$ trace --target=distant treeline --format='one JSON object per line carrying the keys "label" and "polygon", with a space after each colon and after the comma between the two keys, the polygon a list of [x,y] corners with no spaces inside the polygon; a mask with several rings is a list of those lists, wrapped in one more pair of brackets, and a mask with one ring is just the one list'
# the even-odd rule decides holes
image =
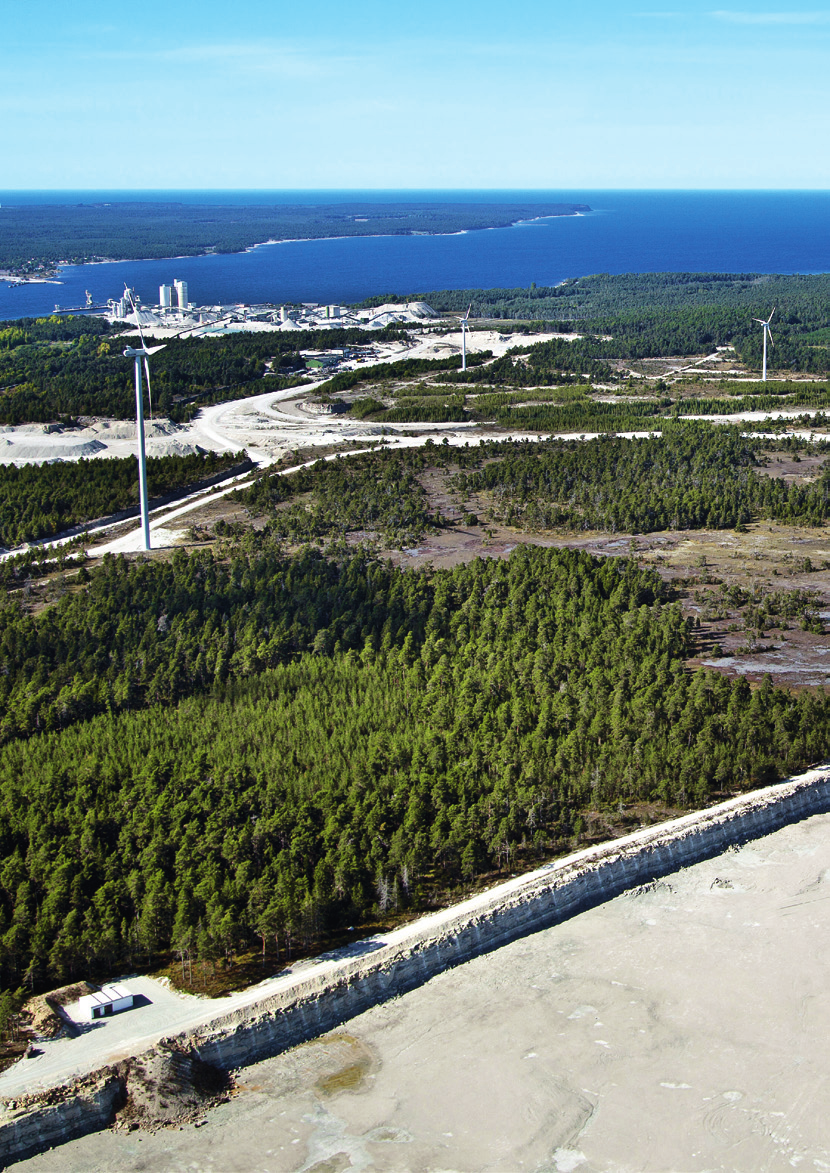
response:
{"label": "distant treeline", "polygon": [[[48,538],[61,531],[137,504],[139,499],[137,461],[133,456],[122,459],[97,459],[22,466],[0,465],[0,546],[10,547],[39,539]],[[147,466],[149,492],[151,497],[187,487],[235,465],[244,459],[244,453],[212,453],[148,457]]]}
{"label": "distant treeline", "polygon": [[566,215],[589,210],[588,205],[534,202],[481,204],[447,203],[365,203],[357,201],[327,205],[252,205],[190,204],[135,201],[68,205],[3,205],[3,234],[0,240],[0,267],[23,273],[62,261],[78,264],[97,259],[142,259],[238,252],[267,240],[308,239],[345,236],[429,234],[507,226],[515,221],[542,215]]}
{"label": "distant treeline", "polygon": [[553,330],[614,336],[608,348],[592,352],[595,358],[615,357],[632,359],[701,353],[720,345],[734,345],[741,360],[754,367],[760,367],[762,337],[753,318],[765,318],[777,307],[772,326],[776,344],[771,363],[776,370],[830,371],[830,274],[784,275],[696,273],[603,274],[570,280],[554,287],[536,286],[510,289],[429,291],[410,295],[399,300],[424,300],[440,313],[464,313],[472,302],[471,318],[522,320]]}

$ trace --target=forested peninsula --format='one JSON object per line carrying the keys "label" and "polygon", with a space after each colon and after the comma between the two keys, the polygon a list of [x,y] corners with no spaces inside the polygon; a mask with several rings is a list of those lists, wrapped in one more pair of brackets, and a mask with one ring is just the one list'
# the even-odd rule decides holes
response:
{"label": "forested peninsula", "polygon": [[132,260],[240,252],[263,242],[348,236],[438,234],[507,226],[514,222],[544,216],[573,215],[590,211],[588,205],[547,202],[484,203],[422,202],[381,203],[354,201],[326,205],[280,204],[225,205],[164,202],[114,202],[103,203],[3,205],[3,233],[0,237],[0,268],[20,276],[52,272],[59,263],[81,264],[97,260]]}

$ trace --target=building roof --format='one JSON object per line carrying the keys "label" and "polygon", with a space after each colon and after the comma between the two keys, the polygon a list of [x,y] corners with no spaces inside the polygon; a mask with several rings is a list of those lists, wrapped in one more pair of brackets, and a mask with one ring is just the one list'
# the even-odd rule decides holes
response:
{"label": "building roof", "polygon": [[120,983],[115,983],[103,986],[101,992],[107,996],[116,999],[128,997],[132,997],[132,994],[126,986]]}
{"label": "building roof", "polygon": [[132,994],[125,985],[119,983],[105,986],[99,991],[81,997],[78,1001],[80,1006],[108,1005],[116,1001],[126,998],[132,998]]}

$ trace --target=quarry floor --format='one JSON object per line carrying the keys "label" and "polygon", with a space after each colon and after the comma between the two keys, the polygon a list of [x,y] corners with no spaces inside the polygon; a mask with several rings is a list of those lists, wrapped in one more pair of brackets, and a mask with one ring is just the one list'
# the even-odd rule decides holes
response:
{"label": "quarry floor", "polygon": [[819,815],[691,868],[437,977],[413,993],[367,1012],[337,1032],[238,1073],[239,1095],[210,1113],[203,1126],[149,1134],[99,1133],[18,1165],[26,1173],[185,1173],[340,1173],[345,1170],[571,1173],[769,1173],[796,1168],[830,1172],[830,1137],[826,1124],[830,1074],[825,1053],[830,1016],[826,987],[830,951],[830,815]]}

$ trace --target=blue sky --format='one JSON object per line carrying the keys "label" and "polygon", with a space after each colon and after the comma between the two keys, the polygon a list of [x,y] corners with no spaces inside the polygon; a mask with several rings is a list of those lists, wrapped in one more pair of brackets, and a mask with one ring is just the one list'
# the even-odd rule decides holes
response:
{"label": "blue sky", "polygon": [[830,188],[828,141],[830,10],[775,3],[723,9],[704,3],[567,1],[442,3],[381,0],[267,2],[263,0],[143,0],[138,4],[30,0],[4,6],[0,52],[0,189],[43,188],[710,188]]}

